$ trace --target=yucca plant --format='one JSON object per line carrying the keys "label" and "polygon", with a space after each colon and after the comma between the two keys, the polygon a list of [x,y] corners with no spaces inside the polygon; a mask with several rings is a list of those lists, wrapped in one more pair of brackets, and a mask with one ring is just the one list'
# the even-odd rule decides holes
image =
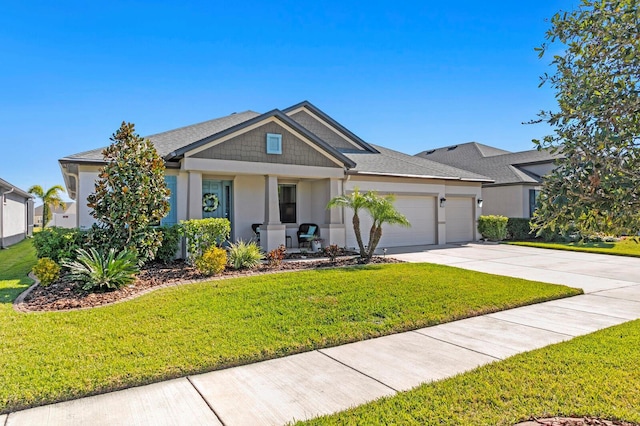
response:
{"label": "yucca plant", "polygon": [[264,257],[260,247],[254,241],[247,243],[240,239],[236,244],[230,243],[229,246],[229,263],[234,269],[253,268],[259,265]]}
{"label": "yucca plant", "polygon": [[102,253],[91,247],[88,251],[81,249],[76,250],[78,255],[75,261],[67,261],[63,263],[63,266],[69,269],[71,278],[84,283],[83,290],[105,289],[116,289],[121,287],[134,281],[135,277],[139,270],[135,253],[127,249],[122,250],[116,254],[115,248],[110,249],[106,256]]}

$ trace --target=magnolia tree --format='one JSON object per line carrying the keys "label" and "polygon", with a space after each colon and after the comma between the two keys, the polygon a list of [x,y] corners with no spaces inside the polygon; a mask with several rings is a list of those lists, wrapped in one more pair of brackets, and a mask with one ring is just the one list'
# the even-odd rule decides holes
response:
{"label": "magnolia tree", "polygon": [[555,134],[536,142],[539,148],[549,148],[563,155],[555,171],[545,179],[532,224],[539,234],[546,230],[563,233],[573,229],[585,236],[596,233],[637,235],[640,230],[640,85],[640,6],[638,0],[583,0],[582,5],[574,11],[557,13],[551,20],[551,27],[545,35],[548,42],[538,49],[541,57],[550,50],[555,54],[551,63],[556,69],[555,73],[543,76],[541,84],[548,84],[555,90],[559,108],[555,111],[542,111],[534,122],[546,122],[553,126]]}
{"label": "magnolia tree", "polygon": [[[335,197],[328,202],[328,208],[343,207],[349,208],[353,210],[353,216],[352,223],[361,258],[368,261],[372,258],[382,236],[382,225],[386,223],[409,227],[410,224],[404,215],[398,212],[393,204],[396,198],[392,195],[380,196],[374,191],[369,191],[362,194],[356,187],[350,195],[343,195]],[[360,227],[360,215],[361,211],[367,213],[373,220],[369,233],[369,239],[368,244],[364,244]]]}
{"label": "magnolia tree", "polygon": [[169,205],[167,197],[171,194],[164,181],[164,162],[150,141],[137,135],[133,123],[123,123],[110,139],[113,143],[103,151],[104,160],[107,164],[100,170],[99,177],[95,185],[95,192],[88,196],[88,206],[92,209],[91,213],[97,220],[100,228],[104,230],[101,234],[107,247],[119,249],[128,248],[136,253],[141,263],[153,259],[162,241],[162,233],[150,226],[158,223],[168,213]]}

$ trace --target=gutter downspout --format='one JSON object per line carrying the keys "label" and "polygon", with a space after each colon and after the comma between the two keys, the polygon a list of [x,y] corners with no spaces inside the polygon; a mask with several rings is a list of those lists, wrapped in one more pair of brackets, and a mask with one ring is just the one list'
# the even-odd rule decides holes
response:
{"label": "gutter downspout", "polygon": [[4,212],[5,198],[6,194],[10,194],[10,193],[14,192],[15,188],[13,186],[9,191],[4,192],[1,194],[0,209],[0,249],[1,249],[5,248],[4,241]]}

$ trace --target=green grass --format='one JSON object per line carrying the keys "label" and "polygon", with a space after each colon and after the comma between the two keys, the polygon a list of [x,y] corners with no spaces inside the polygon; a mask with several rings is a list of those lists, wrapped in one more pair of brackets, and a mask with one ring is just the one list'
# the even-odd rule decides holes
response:
{"label": "green grass", "polygon": [[531,352],[517,355],[501,362],[490,364],[446,380],[429,384],[334,415],[312,420],[304,424],[317,425],[401,424],[412,425],[512,425],[531,417],[575,416],[579,417],[588,415],[618,420],[640,422],[640,320],[610,328]]}
{"label": "green grass", "polygon": [[563,250],[595,253],[636,257],[640,257],[640,240],[636,240],[630,238],[615,242],[579,243],[550,243],[533,241],[521,242],[510,242],[507,244],[534,247]]}
{"label": "green grass", "polygon": [[27,275],[36,262],[35,249],[33,248],[31,240],[27,239],[6,249],[0,251],[0,303],[6,304],[10,303],[33,282]]}
{"label": "green grass", "polygon": [[[191,374],[368,338],[579,293],[575,289],[427,264],[396,264],[356,268],[286,273],[224,280],[160,290],[128,302],[90,310],[27,314],[15,312],[9,302],[0,305],[0,413],[27,407]],[[22,261],[15,260],[0,282],[0,296],[7,302],[29,283],[21,278],[34,262],[33,253],[23,245],[15,251],[26,250]],[[0,265],[5,266],[10,250],[0,253]]]}

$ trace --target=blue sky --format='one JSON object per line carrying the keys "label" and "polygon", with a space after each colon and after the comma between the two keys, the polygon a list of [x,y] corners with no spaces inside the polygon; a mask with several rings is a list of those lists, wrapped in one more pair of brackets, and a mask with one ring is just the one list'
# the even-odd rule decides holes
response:
{"label": "blue sky", "polygon": [[270,2],[170,1],[21,2],[4,0],[0,17],[0,142],[4,156],[0,169],[0,177],[25,190],[34,183],[46,187],[64,183],[56,160],[67,155],[110,144],[108,139],[123,120],[135,123],[138,134],[147,135],[250,109],[261,113],[308,100],[367,141],[411,154],[435,147],[475,141],[509,150],[533,149],[532,139],[551,133],[547,125],[522,125],[542,109],[555,109],[554,93],[547,87],[538,88],[539,76],[551,70],[548,56],[540,60],[533,48],[542,44],[549,19],[556,11],[577,8],[578,0],[458,2],[407,1],[383,2],[326,1],[322,2],[278,1]]}

